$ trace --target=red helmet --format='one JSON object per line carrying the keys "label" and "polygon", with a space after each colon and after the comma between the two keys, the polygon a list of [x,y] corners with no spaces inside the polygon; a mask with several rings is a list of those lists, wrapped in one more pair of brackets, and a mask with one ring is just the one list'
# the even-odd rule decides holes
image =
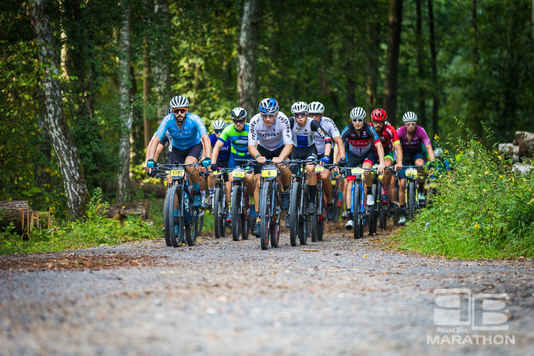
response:
{"label": "red helmet", "polygon": [[386,111],[380,108],[376,108],[378,109],[373,110],[371,114],[371,120],[378,121],[386,121],[387,119],[387,115]]}

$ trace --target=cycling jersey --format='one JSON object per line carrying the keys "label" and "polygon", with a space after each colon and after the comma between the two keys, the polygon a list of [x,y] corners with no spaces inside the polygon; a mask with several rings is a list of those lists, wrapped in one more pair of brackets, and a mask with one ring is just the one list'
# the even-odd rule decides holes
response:
{"label": "cycling jersey", "polygon": [[[384,149],[385,152],[389,152],[389,151],[393,150],[394,146],[401,143],[397,135],[397,131],[395,129],[392,125],[388,125],[386,124],[383,129],[381,133],[379,134],[380,140]],[[375,154],[377,154],[377,150],[375,146],[373,144],[372,148],[375,152]],[[371,125],[372,126],[373,125],[369,123],[369,125]]]}
{"label": "cycling jersey", "polygon": [[363,156],[367,154],[371,149],[371,145],[375,145],[381,141],[375,129],[371,126],[364,124],[362,129],[359,134],[356,131],[353,124],[349,124],[343,131],[341,136],[344,143],[345,143],[346,152],[356,156]]}
{"label": "cycling jersey", "polygon": [[231,124],[225,128],[219,137],[219,140],[225,142],[230,142],[231,148],[231,153],[235,155],[241,156],[245,156],[249,154],[248,147],[249,124],[245,124],[244,128],[241,132],[237,131],[234,124]]}
{"label": "cycling jersey", "polygon": [[[333,120],[327,117],[323,117],[319,123],[321,127],[325,130],[332,140],[332,144],[334,144],[333,139],[340,136],[340,133],[336,125]],[[319,137],[315,135],[315,144],[319,155],[324,155],[325,149],[325,141]]]}
{"label": "cycling jersey", "polygon": [[161,139],[162,139],[167,129],[172,139],[173,146],[181,150],[186,150],[199,143],[201,143],[201,136],[208,133],[199,116],[188,112],[180,129],[178,126],[174,114],[172,113],[164,117],[155,135]]}
{"label": "cycling jersey", "polygon": [[315,145],[316,137],[320,137],[324,144],[328,143],[333,144],[331,139],[326,132],[316,120],[308,118],[304,126],[302,128],[296,121],[294,117],[289,117],[290,126],[293,138],[293,146],[298,147],[309,147]]}
{"label": "cycling jersey", "polygon": [[[228,161],[230,156],[230,143],[227,139],[226,141],[221,140],[224,144],[222,148],[219,150],[218,161]],[[211,142],[212,148],[214,147],[218,139],[215,133],[214,133],[209,136]]]}
{"label": "cycling jersey", "polygon": [[265,124],[260,114],[257,114],[251,119],[249,127],[248,145],[255,146],[259,143],[259,145],[269,150],[275,150],[284,145],[292,144],[292,136],[289,121],[286,115],[279,111],[273,124],[269,128]]}
{"label": "cycling jersey", "polygon": [[420,126],[416,126],[415,130],[412,137],[409,142],[405,126],[401,126],[397,131],[398,136],[400,140],[403,151],[403,155],[412,156],[416,154],[422,152],[421,143],[425,146],[431,143],[429,138],[424,129]]}

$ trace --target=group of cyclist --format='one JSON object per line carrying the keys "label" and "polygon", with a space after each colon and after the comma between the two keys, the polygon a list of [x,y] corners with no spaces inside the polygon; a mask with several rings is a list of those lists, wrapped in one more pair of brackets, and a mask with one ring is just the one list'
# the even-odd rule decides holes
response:
{"label": "group of cyclist", "polygon": [[[392,204],[395,186],[393,170],[399,180],[398,202],[402,211],[399,223],[404,224],[406,220],[405,179],[405,166],[418,166],[419,173],[420,195],[424,190],[425,174],[423,168],[425,164],[434,161],[434,152],[429,138],[424,129],[417,125],[418,116],[413,112],[406,112],[402,118],[404,125],[396,130],[387,120],[388,116],[385,110],[378,108],[371,112],[371,123],[365,123],[366,111],[360,107],[353,108],[350,113],[351,123],[340,132],[332,119],[324,116],[325,106],[319,102],[306,103],[300,100],[291,106],[291,118],[282,112],[277,101],[269,97],[259,102],[259,112],[247,122],[248,112],[239,106],[231,111],[232,124],[227,125],[222,119],[212,123],[214,133],[210,135],[199,116],[188,112],[189,102],[184,96],[175,96],[170,102],[170,108],[148,146],[146,154],[146,169],[151,172],[165,144],[169,144],[168,164],[201,164],[201,170],[191,165],[186,167],[193,190],[195,206],[204,206],[206,185],[209,192],[208,206],[212,202],[214,179],[209,173],[225,168],[229,170],[226,196],[229,201],[232,178],[231,170],[243,164],[243,159],[254,163],[253,169],[248,171],[244,180],[249,194],[254,196],[253,216],[257,217],[253,235],[260,236],[259,196],[262,166],[269,160],[278,167],[281,190],[281,209],[286,211],[290,204],[289,192],[293,174],[285,162],[289,159],[306,161],[307,182],[309,194],[308,214],[316,214],[317,179],[323,180],[322,188],[327,202],[327,219],[332,221],[334,213],[331,176],[345,166],[369,168],[375,166],[378,174],[382,176],[382,190],[379,195],[383,205]],[[362,177],[367,190],[366,204],[370,206],[376,203],[371,191],[374,175],[367,169]],[[344,192],[347,210],[351,210],[350,190],[352,182],[340,182],[340,190]],[[353,215],[347,213],[346,229],[354,229]],[[316,174],[315,165],[329,165],[333,170],[325,169]],[[202,170],[207,179],[198,175]],[[424,200],[424,196],[419,196],[419,200]]]}

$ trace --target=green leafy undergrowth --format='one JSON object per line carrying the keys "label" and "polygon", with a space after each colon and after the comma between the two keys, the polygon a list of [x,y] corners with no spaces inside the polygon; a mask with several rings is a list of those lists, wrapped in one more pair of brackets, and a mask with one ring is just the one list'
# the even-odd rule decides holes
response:
{"label": "green leafy undergrowth", "polygon": [[511,170],[511,159],[496,150],[485,148],[472,133],[468,131],[467,139],[457,138],[447,143],[453,147],[452,152],[446,152],[445,157],[454,165],[454,170],[439,176],[438,193],[435,197],[433,207],[419,211],[414,221],[408,222],[406,228],[399,230],[394,239],[398,244],[398,248],[426,254],[432,254],[461,259],[534,257],[534,180],[532,175],[525,177]]}
{"label": "green leafy undergrowth", "polygon": [[143,222],[141,218],[133,215],[127,218],[122,227],[120,221],[104,217],[109,204],[102,201],[102,191],[97,187],[86,212],[86,221],[62,221],[50,229],[42,229],[31,234],[28,240],[23,241],[21,237],[12,233],[8,227],[0,236],[0,254],[43,252],[58,251],[83,248],[95,246],[119,244],[130,241],[159,238],[163,236],[162,229],[162,201],[153,199],[151,203],[151,218],[154,226],[150,226],[147,222]]}

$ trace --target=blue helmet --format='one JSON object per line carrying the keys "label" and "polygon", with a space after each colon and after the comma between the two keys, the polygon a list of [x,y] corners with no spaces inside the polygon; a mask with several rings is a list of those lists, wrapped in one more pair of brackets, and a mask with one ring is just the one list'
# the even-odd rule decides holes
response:
{"label": "blue helmet", "polygon": [[276,114],[279,110],[279,105],[277,101],[275,99],[271,98],[266,98],[261,101],[259,105],[259,111],[260,113],[269,114]]}

